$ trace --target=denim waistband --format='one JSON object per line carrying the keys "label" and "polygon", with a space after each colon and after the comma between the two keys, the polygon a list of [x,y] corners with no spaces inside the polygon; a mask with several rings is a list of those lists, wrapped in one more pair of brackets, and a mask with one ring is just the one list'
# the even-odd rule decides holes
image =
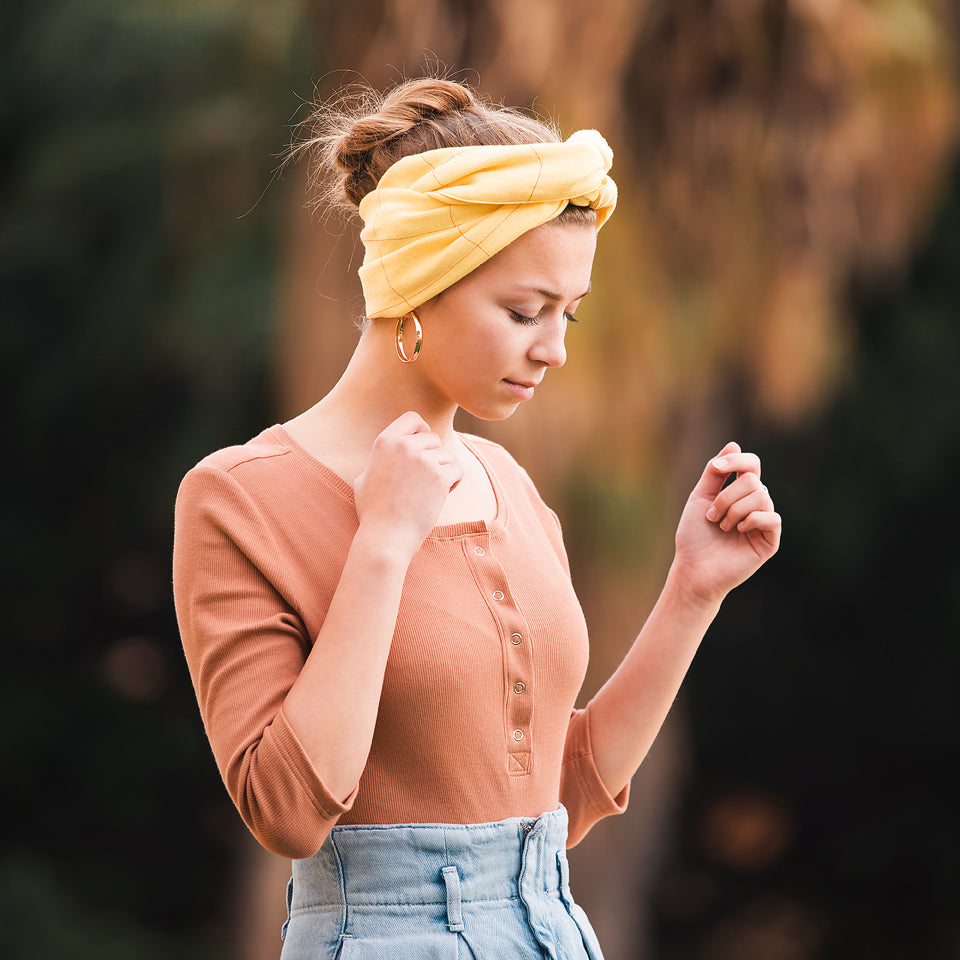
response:
{"label": "denim waistband", "polygon": [[319,852],[311,858],[294,862],[293,909],[340,904],[366,905],[451,903],[451,898],[466,901],[518,898],[522,893],[558,895],[565,883],[567,814],[562,806],[537,818],[513,818],[491,823],[463,825],[449,824],[420,824],[336,826]]}
{"label": "denim waistband", "polygon": [[316,960],[335,956],[344,960],[431,960],[469,956],[482,960],[500,960],[504,957],[555,960],[603,960],[599,944],[586,916],[571,897],[566,852],[567,814],[562,806],[537,818],[513,818],[493,823],[336,826],[315,857],[294,861],[288,892],[288,912],[282,960]]}

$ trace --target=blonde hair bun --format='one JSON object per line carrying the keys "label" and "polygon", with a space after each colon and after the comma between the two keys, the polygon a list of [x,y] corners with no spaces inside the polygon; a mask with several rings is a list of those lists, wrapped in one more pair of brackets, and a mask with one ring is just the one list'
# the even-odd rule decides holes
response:
{"label": "blonde hair bun", "polygon": [[311,205],[332,205],[355,210],[364,196],[374,189],[387,169],[404,156],[441,148],[483,145],[507,145],[560,142],[554,126],[507,107],[487,103],[468,85],[448,79],[429,77],[405,80],[382,94],[367,85],[354,86],[328,103],[319,105],[300,127],[306,136],[291,148],[290,157],[306,152],[310,159]]}

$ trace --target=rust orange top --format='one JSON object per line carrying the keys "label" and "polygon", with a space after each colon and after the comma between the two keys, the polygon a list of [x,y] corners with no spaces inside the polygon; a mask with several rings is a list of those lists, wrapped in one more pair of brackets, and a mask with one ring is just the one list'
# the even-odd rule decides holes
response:
{"label": "rust orange top", "polygon": [[174,593],[183,644],[206,730],[227,789],[251,831],[266,848],[294,859],[314,855],[334,823],[477,823],[538,814],[565,804],[570,816],[570,845],[576,843],[599,818],[625,809],[628,790],[612,798],[595,768],[590,739],[590,707],[573,709],[588,659],[587,630],[572,586],[557,517],[542,501],[526,473],[499,445],[473,437],[462,438],[490,474],[498,505],[496,519],[435,527],[409,567],[386,671],[375,733],[368,761],[355,791],[342,803],[327,790],[283,715],[282,705],[320,629],[358,524],[351,485],[303,450],[281,426],[274,426],[244,445],[220,450],[201,461],[183,480],[177,500],[174,557]]}

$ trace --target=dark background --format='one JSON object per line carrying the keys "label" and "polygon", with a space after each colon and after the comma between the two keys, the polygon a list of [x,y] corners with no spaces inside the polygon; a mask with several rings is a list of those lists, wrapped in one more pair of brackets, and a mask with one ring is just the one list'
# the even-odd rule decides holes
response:
{"label": "dark background", "polygon": [[[13,960],[143,960],[239,957],[236,929],[249,864],[239,822],[217,777],[179,648],[169,577],[173,502],[179,478],[205,452],[246,438],[283,415],[276,330],[292,190],[273,171],[314,77],[347,64],[331,55],[323,4],[50,2],[10,6],[0,26],[0,263],[2,318],[0,389],[8,413],[2,488],[4,660],[0,683],[3,837],[0,855],[0,954]],[[906,241],[876,269],[852,255],[831,282],[846,348],[838,371],[789,417],[770,416],[756,390],[730,375],[723,397],[725,426],[764,457],[764,476],[785,519],[784,547],[773,562],[726,602],[680,696],[683,765],[642,903],[643,936],[608,960],[832,960],[960,957],[956,760],[960,734],[956,694],[960,632],[957,490],[960,485],[960,327],[957,322],[960,175],[950,133],[937,149],[938,186]],[[549,476],[591,609],[589,567],[616,497]],[[650,58],[630,70],[657,72],[656,51],[697,47],[722,4],[678,4],[671,27],[646,38]],[[773,46],[737,48],[769,65],[785,62],[783,5],[749,5]],[[643,448],[645,458],[683,425],[664,407],[663,424]],[[953,90],[952,62],[933,73]],[[885,182],[894,191],[910,178],[895,170]]]}

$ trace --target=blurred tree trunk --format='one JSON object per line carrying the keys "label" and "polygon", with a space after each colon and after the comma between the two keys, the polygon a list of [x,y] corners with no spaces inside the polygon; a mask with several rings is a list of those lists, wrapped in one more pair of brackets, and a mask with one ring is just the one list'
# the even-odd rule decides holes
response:
{"label": "blurred tree trunk", "polygon": [[[570,358],[564,373],[548,379],[536,405],[502,424],[461,423],[504,443],[524,462],[564,522],[575,580],[591,628],[592,662],[583,695],[591,695],[623,655],[657,592],[671,555],[673,527],[683,499],[709,454],[757,423],[788,422],[812,413],[842,375],[851,342],[844,320],[843,291],[853,272],[880,277],[900,268],[922,226],[956,136],[953,31],[938,3],[702,0],[550,0],[359,0],[349,5],[313,0],[304,8],[324,69],[333,69],[318,90],[324,96],[357,74],[379,88],[436,60],[498,100],[548,111],[567,134],[578,127],[598,127],[614,147],[621,208],[600,235],[594,289],[568,339]],[[294,181],[287,238],[279,335],[278,404],[285,418],[312,404],[334,384],[357,340],[351,320],[363,312],[356,270],[363,255],[354,226],[311,222]],[[625,817],[600,825],[574,853],[575,891],[598,929],[609,960],[637,960],[650,955],[645,923],[648,899],[670,831],[686,755],[681,713],[671,718],[634,784],[633,801]]]}

